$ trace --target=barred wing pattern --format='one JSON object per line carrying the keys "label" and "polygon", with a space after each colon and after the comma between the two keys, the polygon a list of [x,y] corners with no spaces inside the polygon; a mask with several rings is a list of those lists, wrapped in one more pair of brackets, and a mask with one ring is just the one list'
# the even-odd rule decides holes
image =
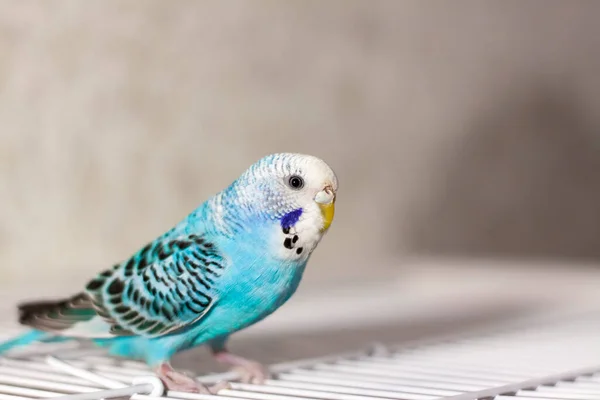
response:
{"label": "barred wing pattern", "polygon": [[86,289],[99,315],[107,320],[114,321],[110,331],[113,335],[129,335],[160,336],[189,325],[200,319],[208,311],[215,301],[213,286],[225,267],[224,260],[218,253],[214,244],[199,236],[192,235],[172,240],[156,241],[146,246],[127,262],[110,271],[106,271],[88,284]]}
{"label": "barred wing pattern", "polygon": [[[139,335],[147,337],[156,337],[177,331],[201,319],[217,301],[214,285],[227,267],[227,263],[214,244],[205,237],[197,235],[189,235],[176,238],[162,238],[150,243],[125,262],[101,273],[87,284],[85,292],[59,302],[39,302],[20,305],[21,323],[40,329],[61,333],[78,332],[75,336],[100,337]],[[93,323],[100,318],[102,323]]]}

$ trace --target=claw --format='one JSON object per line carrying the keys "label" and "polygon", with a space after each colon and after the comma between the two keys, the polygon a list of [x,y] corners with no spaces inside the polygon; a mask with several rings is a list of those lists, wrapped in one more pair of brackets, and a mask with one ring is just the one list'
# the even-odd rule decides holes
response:
{"label": "claw", "polygon": [[220,390],[230,388],[229,384],[226,382],[220,382],[212,386],[206,386],[186,375],[173,369],[168,363],[163,363],[155,370],[158,376],[168,390],[191,393],[210,394],[217,394]]}
{"label": "claw", "polygon": [[241,377],[241,381],[244,383],[263,384],[269,375],[267,370],[259,363],[251,362],[247,364],[242,366],[236,366],[232,369],[239,373]]}
{"label": "claw", "polygon": [[269,376],[268,370],[260,363],[237,356],[225,350],[214,352],[214,356],[217,361],[221,363],[233,366],[233,371],[237,372],[241,376],[240,380],[244,383],[263,384]]}

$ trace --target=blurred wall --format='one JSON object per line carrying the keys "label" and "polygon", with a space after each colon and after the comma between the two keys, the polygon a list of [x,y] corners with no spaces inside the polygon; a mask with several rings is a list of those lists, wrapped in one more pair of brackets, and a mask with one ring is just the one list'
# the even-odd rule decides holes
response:
{"label": "blurred wall", "polygon": [[177,1],[16,1],[2,2],[0,14],[0,285],[40,282],[79,284],[100,268],[130,255],[138,247],[170,227],[207,197],[227,185],[250,164],[267,153],[282,151],[306,152],[325,158],[339,174],[341,186],[335,223],[315,255],[307,278],[312,281],[361,279],[388,267],[379,261],[386,257],[411,254],[433,254],[589,258],[600,258],[600,135],[600,23],[599,1],[465,1],[443,2],[399,1]]}

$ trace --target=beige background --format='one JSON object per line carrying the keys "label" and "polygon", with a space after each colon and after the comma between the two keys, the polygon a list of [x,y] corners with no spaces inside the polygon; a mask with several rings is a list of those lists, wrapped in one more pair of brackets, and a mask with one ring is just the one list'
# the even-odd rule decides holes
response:
{"label": "beige background", "polygon": [[306,152],[325,158],[338,173],[341,186],[335,223],[314,257],[306,280],[316,282],[363,279],[403,264],[384,260],[415,254],[478,255],[596,260],[600,255],[600,74],[600,3],[595,1],[366,1],[60,1],[50,2],[17,0],[0,3],[0,288],[34,284],[71,285],[75,288],[97,270],[131,254],[138,247],[170,227],[210,195],[226,186],[254,161],[268,153],[282,151]]}

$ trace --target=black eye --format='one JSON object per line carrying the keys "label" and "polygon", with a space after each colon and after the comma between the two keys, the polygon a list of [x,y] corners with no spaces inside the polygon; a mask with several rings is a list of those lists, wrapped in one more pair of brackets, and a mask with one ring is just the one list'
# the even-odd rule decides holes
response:
{"label": "black eye", "polygon": [[304,185],[304,180],[300,177],[295,175],[290,177],[288,182],[290,187],[294,189],[301,189]]}

